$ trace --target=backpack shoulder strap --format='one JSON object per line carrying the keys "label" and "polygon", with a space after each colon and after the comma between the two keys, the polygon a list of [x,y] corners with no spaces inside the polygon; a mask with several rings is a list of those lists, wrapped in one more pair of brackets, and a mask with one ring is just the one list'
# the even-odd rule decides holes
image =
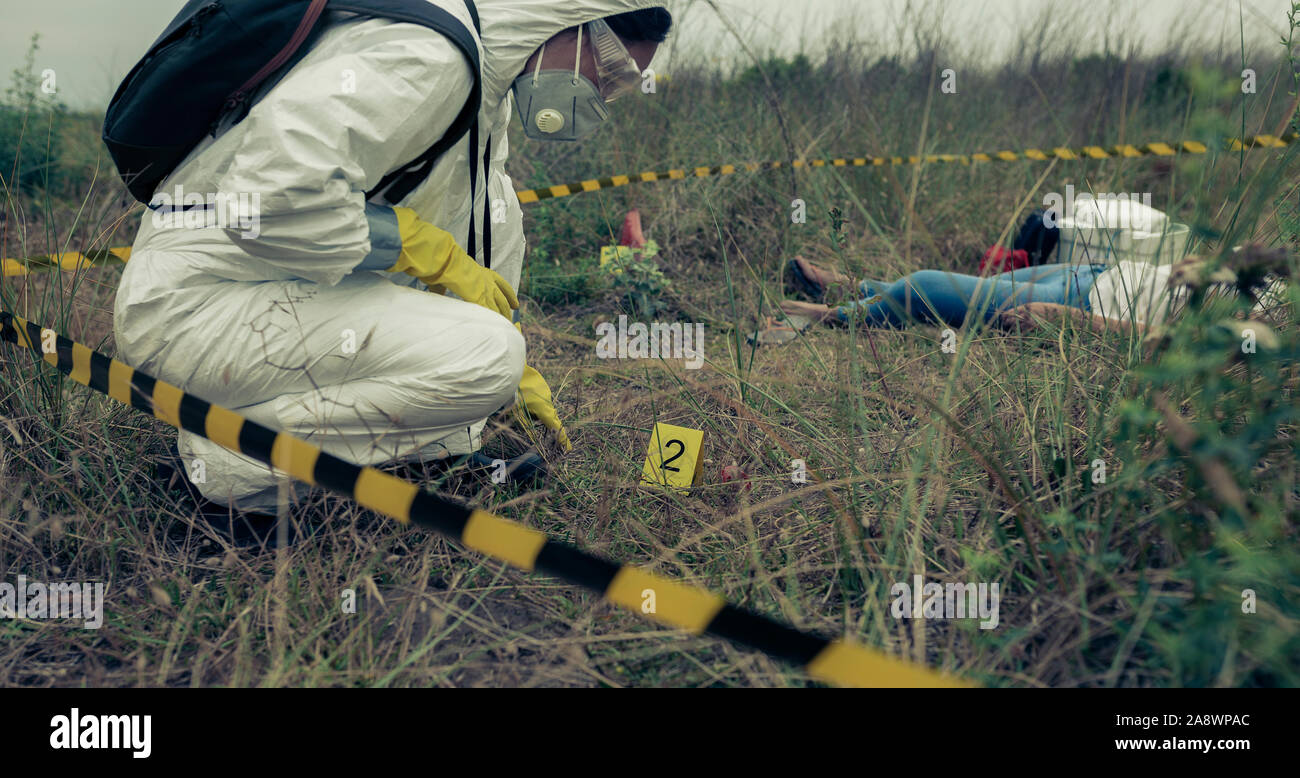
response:
{"label": "backpack shoulder strap", "polygon": [[[477,38],[454,15],[426,0],[329,0],[329,10],[347,11],[421,25],[437,31],[453,43],[470,62],[474,81],[468,100],[443,137],[419,157],[407,165],[386,175],[375,188],[365,194],[367,199],[382,192],[389,203],[399,202],[428,176],[434,161],[462,139],[476,123],[482,100],[481,64]],[[476,31],[481,34],[479,17],[473,0],[465,0]]]}

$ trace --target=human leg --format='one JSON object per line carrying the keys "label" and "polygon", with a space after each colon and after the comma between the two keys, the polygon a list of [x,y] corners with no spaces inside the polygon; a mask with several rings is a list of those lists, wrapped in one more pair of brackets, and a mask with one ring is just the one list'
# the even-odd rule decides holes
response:
{"label": "human leg", "polygon": [[[131,363],[204,399],[236,411],[255,422],[305,438],[330,453],[360,464],[375,464],[424,455],[442,440],[475,424],[511,400],[523,370],[523,338],[505,318],[475,305],[393,284],[375,273],[356,273],[333,287],[299,281],[253,283],[227,282],[189,288],[145,302],[128,301],[118,307],[116,321],[121,351]],[[266,466],[189,433],[181,433],[177,444],[186,463],[202,462],[206,482],[197,484],[206,498],[252,511],[275,506],[277,477]],[[184,317],[147,337],[132,327],[132,320],[146,313],[139,305],[186,311]]]}
{"label": "human leg", "polygon": [[861,300],[838,309],[841,321],[859,321],[869,326],[886,327],[901,327],[913,321],[961,326],[971,317],[986,322],[1003,309],[1033,301],[1067,303],[1067,287],[1073,277],[1066,266],[1025,268],[991,277],[981,277],[935,270],[918,271],[892,284],[879,284],[865,280],[860,285]]}

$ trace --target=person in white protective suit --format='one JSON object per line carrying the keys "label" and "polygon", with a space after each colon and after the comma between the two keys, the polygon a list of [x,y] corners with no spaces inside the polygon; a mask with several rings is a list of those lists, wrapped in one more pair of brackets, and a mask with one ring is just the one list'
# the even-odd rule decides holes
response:
{"label": "person in white protective suit", "polygon": [[[120,354],[134,366],[257,422],[308,440],[334,455],[362,465],[431,460],[477,452],[487,417],[516,400],[569,446],[544,380],[525,364],[525,341],[512,319],[525,249],[520,205],[504,166],[508,154],[507,129],[517,101],[528,137],[572,140],[592,130],[607,116],[605,101],[631,91],[672,24],[666,8],[654,0],[476,0],[481,25],[482,101],[478,149],[466,137],[436,161],[428,177],[397,204],[364,196],[388,173],[410,163],[444,134],[472,92],[472,67],[447,38],[418,25],[334,12],[308,54],[275,84],[264,87],[247,117],[227,131],[205,139],[159,188],[159,192],[237,193],[255,205],[256,227],[184,228],[146,216],[121,281],[115,308],[115,337]],[[183,430],[176,443],[187,473],[204,498],[239,511],[275,512],[280,476],[260,463]],[[461,248],[473,212],[481,247],[485,203],[492,217],[490,271]],[[431,0],[472,28],[469,12],[462,0]],[[469,163],[490,160],[471,197]],[[351,77],[356,89],[340,89],[342,79]]]}

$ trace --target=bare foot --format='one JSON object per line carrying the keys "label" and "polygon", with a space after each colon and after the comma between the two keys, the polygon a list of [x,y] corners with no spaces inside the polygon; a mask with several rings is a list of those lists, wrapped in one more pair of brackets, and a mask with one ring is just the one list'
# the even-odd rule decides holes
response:
{"label": "bare foot", "polygon": [[805,277],[825,290],[834,285],[851,285],[852,280],[844,275],[828,269],[821,268],[801,257],[796,257],[795,261]]}
{"label": "bare foot", "polygon": [[820,323],[835,316],[835,309],[825,305],[792,300],[781,301],[780,307],[783,312],[790,316],[802,316],[810,319],[815,323]]}

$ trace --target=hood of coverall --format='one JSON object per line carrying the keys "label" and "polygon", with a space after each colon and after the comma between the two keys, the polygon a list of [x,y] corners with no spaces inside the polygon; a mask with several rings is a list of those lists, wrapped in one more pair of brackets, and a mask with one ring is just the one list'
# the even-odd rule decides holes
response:
{"label": "hood of coverall", "polygon": [[[667,8],[665,0],[475,0],[482,27],[483,105],[490,110],[499,105],[523,70],[529,58],[548,40],[564,30],[599,19],[627,12],[658,7]],[[436,4],[469,23],[463,0],[430,0]],[[649,63],[638,63],[644,68]]]}

